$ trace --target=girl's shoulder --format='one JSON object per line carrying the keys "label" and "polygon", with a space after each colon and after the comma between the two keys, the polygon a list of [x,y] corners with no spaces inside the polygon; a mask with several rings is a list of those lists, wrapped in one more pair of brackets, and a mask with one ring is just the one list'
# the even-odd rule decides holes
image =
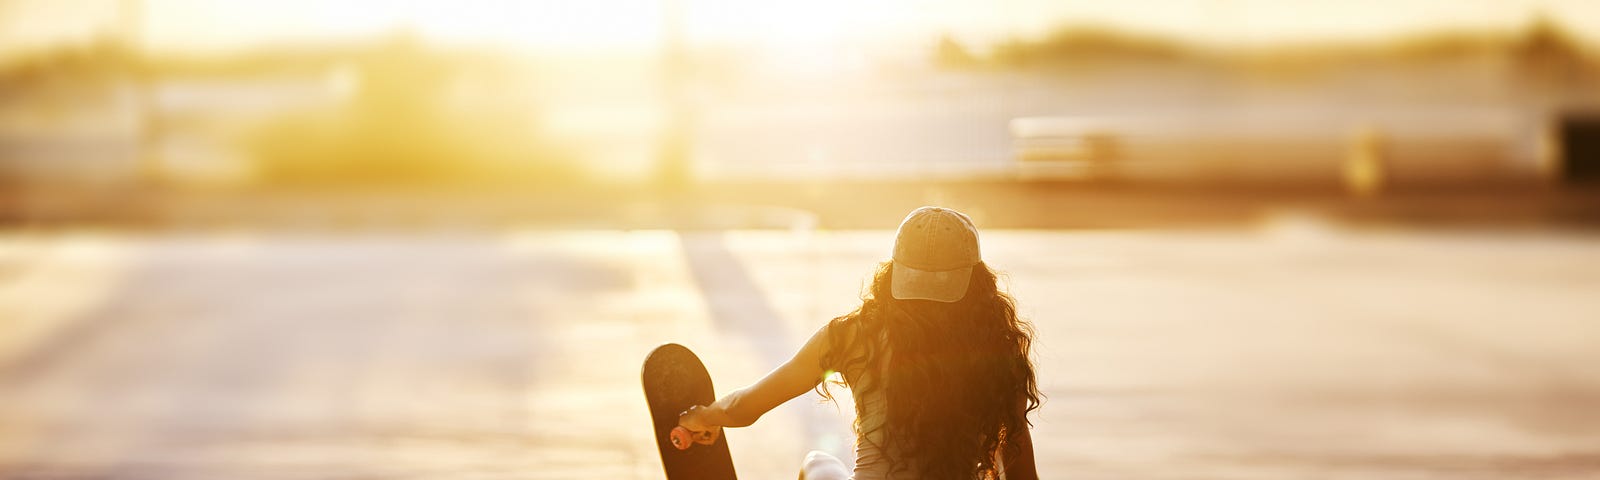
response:
{"label": "girl's shoulder", "polygon": [[874,321],[869,315],[859,310],[831,319],[823,328],[828,341],[830,357],[855,358],[871,350],[877,350],[886,342],[888,333],[884,326]]}

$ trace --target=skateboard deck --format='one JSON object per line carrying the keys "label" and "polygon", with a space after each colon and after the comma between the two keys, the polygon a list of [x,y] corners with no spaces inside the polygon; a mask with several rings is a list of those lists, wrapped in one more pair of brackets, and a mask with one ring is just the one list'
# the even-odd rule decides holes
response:
{"label": "skateboard deck", "polygon": [[700,360],[690,349],[670,342],[654,349],[645,358],[642,369],[642,384],[652,419],[654,436],[668,480],[735,480],[736,476],[725,436],[718,435],[710,444],[694,443],[680,430],[677,434],[680,444],[688,448],[681,449],[673,443],[679,414],[694,405],[708,405],[716,400],[710,376]]}

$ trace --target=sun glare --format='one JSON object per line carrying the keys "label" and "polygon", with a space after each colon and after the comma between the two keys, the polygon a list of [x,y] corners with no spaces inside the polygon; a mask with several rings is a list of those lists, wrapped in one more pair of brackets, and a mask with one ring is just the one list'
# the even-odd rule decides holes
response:
{"label": "sun glare", "polygon": [[512,48],[522,50],[574,52],[611,51],[647,52],[659,48],[668,29],[668,18],[678,18],[676,29],[690,43],[783,48],[834,44],[863,39],[868,35],[897,30],[892,9],[837,0],[802,2],[746,2],[734,0],[591,0],[582,2],[417,0],[406,2],[371,0],[328,2],[309,0],[285,0],[274,2],[190,0],[146,0],[145,40],[158,48],[184,50],[231,49],[275,42],[316,41],[332,38],[359,38],[396,30],[412,31],[435,42]]}
{"label": "sun glare", "polygon": [[1223,46],[1258,46],[1284,43],[1372,39],[1438,29],[1516,29],[1537,13],[1562,18],[1581,37],[1600,28],[1600,5],[1575,0],[1529,0],[1498,2],[1393,1],[1380,16],[1369,11],[1370,2],[1280,2],[1264,0],[1177,2],[1146,0],[1107,2],[924,0],[845,1],[633,0],[552,1],[548,0],[276,0],[15,0],[0,3],[0,52],[21,52],[27,45],[90,41],[97,36],[132,32],[143,45],[166,52],[226,52],[288,44],[310,44],[371,38],[395,31],[409,31],[439,44],[581,54],[597,52],[655,53],[669,32],[676,32],[691,46],[782,51],[804,48],[920,48],[941,35],[953,35],[979,47],[1019,37],[1039,36],[1063,25],[1096,25],[1171,36],[1182,41]]}
{"label": "sun glare", "polygon": [[461,2],[426,0],[403,2],[372,0],[325,2],[310,0],[287,0],[271,2],[188,0],[148,0],[147,40],[158,47],[183,49],[236,48],[272,42],[318,41],[330,38],[359,38],[391,31],[411,31],[434,42],[540,50],[635,50],[653,48],[661,35],[662,2],[643,0],[596,0],[581,2],[488,1]]}

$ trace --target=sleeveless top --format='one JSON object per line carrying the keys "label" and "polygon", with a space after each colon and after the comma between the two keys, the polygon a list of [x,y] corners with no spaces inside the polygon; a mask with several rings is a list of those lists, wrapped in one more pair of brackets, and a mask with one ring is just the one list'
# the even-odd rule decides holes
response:
{"label": "sleeveless top", "polygon": [[[885,436],[884,427],[887,422],[888,401],[884,386],[879,383],[883,381],[883,368],[889,364],[893,354],[888,349],[887,332],[883,332],[872,347],[882,349],[883,355],[879,368],[866,367],[855,376],[846,375],[859,417],[855,445],[856,460],[853,470],[853,480],[866,480],[914,479],[919,477],[914,466],[902,460],[889,444]],[[898,471],[891,474],[891,467],[899,467]],[[844,369],[829,366],[840,371]]]}
{"label": "sleeveless top", "polygon": [[[888,401],[884,389],[875,383],[881,381],[881,376],[869,371],[864,373],[856,379],[857,385],[852,385],[851,391],[860,416],[855,448],[856,459],[853,479],[858,480],[887,480],[892,478],[913,479],[918,477],[913,466],[896,457],[891,457],[890,447],[885,437],[883,428],[887,420]],[[890,468],[896,466],[902,468],[891,477]],[[888,361],[887,354],[884,363]]]}
{"label": "sleeveless top", "polygon": [[[887,421],[888,400],[884,389],[876,383],[882,381],[884,372],[867,367],[857,378],[851,379],[852,398],[856,404],[859,417],[859,428],[856,432],[855,461],[852,480],[906,480],[920,478],[917,467],[900,457],[900,452],[886,441],[883,428]],[[887,349],[887,339],[880,338],[879,347],[885,349],[881,365],[888,365],[893,353]],[[1000,472],[1000,478],[1004,478],[1003,467]],[[891,474],[891,468],[898,469]]]}

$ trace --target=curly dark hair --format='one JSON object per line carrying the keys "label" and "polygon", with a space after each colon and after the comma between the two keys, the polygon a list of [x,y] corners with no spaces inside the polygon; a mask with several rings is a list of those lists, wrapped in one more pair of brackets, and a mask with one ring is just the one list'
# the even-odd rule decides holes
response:
{"label": "curly dark hair", "polygon": [[[895,451],[893,471],[913,470],[928,479],[952,479],[997,478],[1000,454],[1015,458],[1017,446],[1006,441],[1007,433],[1031,428],[1026,416],[1041,404],[1030,353],[1034,332],[1029,323],[1017,317],[1013,299],[997,287],[997,275],[982,262],[975,267],[963,299],[950,303],[927,300],[897,300],[890,294],[892,262],[880,263],[859,309],[831,321],[828,333],[832,349],[824,354],[823,364],[842,373],[842,384],[856,389],[883,389],[887,400],[887,421],[881,426],[884,451]],[[862,403],[857,401],[856,431],[864,429]],[[864,372],[880,375],[883,381],[860,382]],[[833,399],[825,381],[817,389],[826,398]]]}

